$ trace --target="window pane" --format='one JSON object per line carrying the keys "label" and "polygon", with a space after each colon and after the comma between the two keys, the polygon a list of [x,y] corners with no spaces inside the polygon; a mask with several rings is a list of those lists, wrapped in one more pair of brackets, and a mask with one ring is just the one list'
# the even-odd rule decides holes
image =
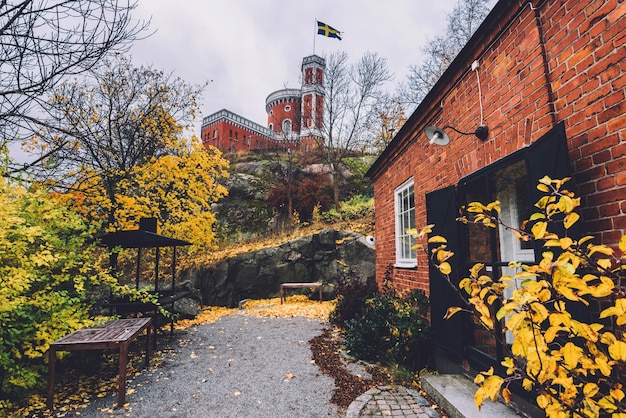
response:
{"label": "window pane", "polygon": [[[524,221],[529,219],[531,210],[529,198],[528,182],[528,178],[524,161],[519,161],[496,172],[494,181],[496,197],[501,203],[501,211],[500,216],[504,224],[513,228],[521,228]],[[515,259],[519,250],[532,250],[533,247],[531,242],[523,242],[514,237],[511,233],[500,228],[499,233],[499,239],[501,250],[501,261],[508,261]]]}
{"label": "window pane", "polygon": [[[470,265],[477,262],[486,262],[491,260],[491,231],[482,225],[469,223],[467,226],[467,246],[468,262]],[[491,201],[488,192],[489,189],[486,177],[481,177],[465,185],[465,205],[475,201],[485,204]],[[467,217],[471,217],[470,213]]]}
{"label": "window pane", "polygon": [[396,189],[396,257],[398,262],[403,263],[416,263],[416,257],[415,250],[411,250],[416,240],[408,233],[406,229],[415,228],[414,190],[412,180],[403,187]]}

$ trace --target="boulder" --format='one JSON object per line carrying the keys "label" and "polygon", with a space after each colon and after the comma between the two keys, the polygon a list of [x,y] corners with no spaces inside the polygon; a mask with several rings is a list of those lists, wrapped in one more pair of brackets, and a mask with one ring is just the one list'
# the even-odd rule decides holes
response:
{"label": "boulder", "polygon": [[182,298],[174,302],[173,310],[175,314],[177,314],[179,318],[195,318],[199,312],[199,300],[189,297],[185,298]]}

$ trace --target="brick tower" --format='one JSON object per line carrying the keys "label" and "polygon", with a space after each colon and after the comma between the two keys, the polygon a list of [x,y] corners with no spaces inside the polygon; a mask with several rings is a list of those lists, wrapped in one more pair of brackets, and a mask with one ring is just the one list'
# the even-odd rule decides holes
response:
{"label": "brick tower", "polygon": [[266,110],[268,117],[267,126],[273,132],[275,137],[278,142],[293,143],[297,142],[299,136],[301,119],[300,115],[301,103],[301,91],[297,89],[283,89],[271,93],[266,99]]}
{"label": "brick tower", "polygon": [[300,145],[302,150],[310,150],[317,142],[323,138],[323,132],[324,90],[323,81],[325,66],[325,59],[316,55],[312,55],[303,58],[301,70],[302,74],[301,101]]}

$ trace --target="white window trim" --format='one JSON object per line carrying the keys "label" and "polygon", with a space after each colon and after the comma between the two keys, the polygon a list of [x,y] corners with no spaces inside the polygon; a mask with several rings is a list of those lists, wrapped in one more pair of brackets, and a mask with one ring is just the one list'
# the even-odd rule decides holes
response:
{"label": "white window trim", "polygon": [[[402,253],[401,248],[402,248],[401,237],[407,234],[402,230],[403,226],[399,220],[400,204],[399,194],[412,186],[414,190],[414,179],[412,177],[394,190],[394,213],[395,235],[395,246],[396,262],[395,266],[399,268],[413,268],[417,267],[417,257],[406,258],[401,256]],[[415,211],[414,206],[412,211]]]}

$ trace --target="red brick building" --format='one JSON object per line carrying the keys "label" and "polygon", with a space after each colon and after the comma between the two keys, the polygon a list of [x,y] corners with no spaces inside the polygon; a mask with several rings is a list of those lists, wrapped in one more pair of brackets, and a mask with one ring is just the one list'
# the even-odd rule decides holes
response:
{"label": "red brick building", "polygon": [[447,307],[456,305],[457,295],[430,269],[426,256],[411,249],[413,239],[405,233],[406,228],[436,224],[436,234],[446,236],[455,255],[453,268],[461,277],[475,261],[485,263],[487,272],[497,277],[504,273],[509,260],[532,262],[538,259],[537,249],[507,238],[498,231],[477,230],[454,221],[461,206],[470,201],[490,202],[498,198],[502,203],[502,214],[512,226],[521,221],[535,202],[537,180],[545,175],[555,178],[572,177],[569,188],[582,198],[582,233],[596,235],[604,244],[615,245],[626,230],[626,18],[626,3],[615,0],[564,0],[552,1],[500,0],[477,31],[367,173],[374,182],[376,228],[377,278],[381,281],[388,266],[393,266],[393,283],[404,288],[421,288],[430,294],[433,335],[439,350],[456,363],[482,370],[499,362],[502,350],[492,341],[485,341],[481,332],[470,320],[459,315],[448,321],[442,320]]}
{"label": "red brick building", "polygon": [[214,146],[225,152],[246,152],[267,149],[301,149],[305,151],[312,149],[322,138],[324,91],[323,84],[324,80],[325,60],[318,56],[313,55],[303,58],[301,69],[302,89],[281,89],[270,94],[266,100],[267,126],[261,125],[225,109],[219,111],[204,118],[201,129],[201,138],[205,146]]}

